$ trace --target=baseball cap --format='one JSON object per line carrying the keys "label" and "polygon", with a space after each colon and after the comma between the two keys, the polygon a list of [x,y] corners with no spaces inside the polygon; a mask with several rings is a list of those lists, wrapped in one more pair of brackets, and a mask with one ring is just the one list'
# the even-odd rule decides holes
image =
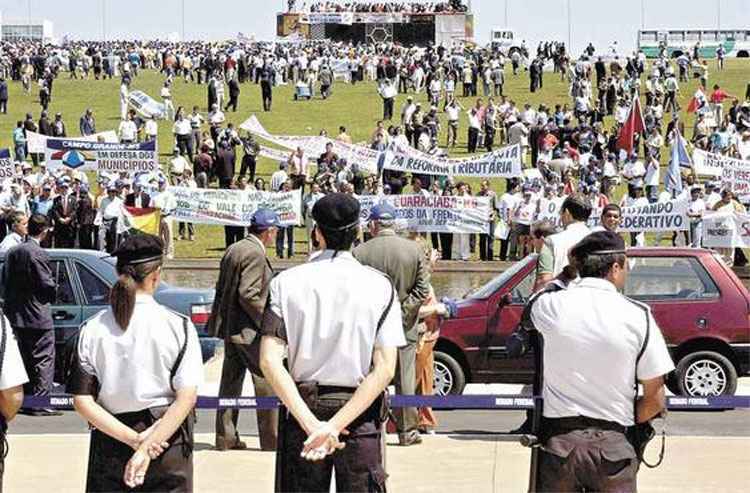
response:
{"label": "baseball cap", "polygon": [[396,219],[396,210],[394,206],[387,202],[382,202],[372,207],[368,220],[371,221],[392,221]]}
{"label": "baseball cap", "polygon": [[280,226],[280,222],[278,214],[273,210],[265,208],[260,208],[256,210],[251,219],[251,228],[252,228],[258,231],[263,231],[271,228]]}

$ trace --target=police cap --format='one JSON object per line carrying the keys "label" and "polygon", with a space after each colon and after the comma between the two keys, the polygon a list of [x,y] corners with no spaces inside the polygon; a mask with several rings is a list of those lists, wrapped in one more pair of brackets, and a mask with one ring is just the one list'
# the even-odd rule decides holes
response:
{"label": "police cap", "polygon": [[164,249],[164,245],[161,239],[153,235],[140,233],[127,237],[112,255],[118,259],[118,264],[127,265],[137,265],[162,259]]}
{"label": "police cap", "polygon": [[626,254],[624,239],[618,234],[610,231],[600,231],[588,235],[573,247],[570,252],[571,256],[578,260],[582,260],[590,256],[595,255]]}
{"label": "police cap", "polygon": [[314,219],[319,226],[327,230],[336,231],[344,231],[353,228],[359,224],[360,209],[360,203],[352,196],[348,194],[338,193],[331,193],[322,198],[315,203],[312,213]]}

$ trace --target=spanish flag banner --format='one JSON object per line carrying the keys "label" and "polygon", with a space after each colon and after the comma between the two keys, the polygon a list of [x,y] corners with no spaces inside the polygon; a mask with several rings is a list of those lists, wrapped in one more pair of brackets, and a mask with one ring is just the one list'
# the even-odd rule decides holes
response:
{"label": "spanish flag banner", "polygon": [[123,221],[127,229],[134,229],[149,234],[158,236],[160,228],[161,216],[160,210],[156,208],[145,208],[123,207]]}

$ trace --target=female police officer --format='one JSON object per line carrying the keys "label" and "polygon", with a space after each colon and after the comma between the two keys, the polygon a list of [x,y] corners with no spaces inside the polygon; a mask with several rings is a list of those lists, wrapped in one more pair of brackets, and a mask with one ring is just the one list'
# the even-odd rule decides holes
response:
{"label": "female police officer", "polygon": [[196,402],[197,388],[202,382],[202,362],[196,330],[188,320],[162,307],[154,300],[153,294],[159,285],[164,243],[158,238],[150,235],[135,235],[125,240],[116,251],[118,280],[110,294],[110,307],[93,317],[81,330],[71,373],[68,379],[68,391],[74,395],[75,409],[92,425],[86,491],[119,491],[140,486],[139,491],[192,491],[192,411]]}

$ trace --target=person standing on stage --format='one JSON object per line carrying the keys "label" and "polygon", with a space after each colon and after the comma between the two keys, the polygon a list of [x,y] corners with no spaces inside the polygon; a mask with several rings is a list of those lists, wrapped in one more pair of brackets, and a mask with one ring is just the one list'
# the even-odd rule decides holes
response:
{"label": "person standing on stage", "polygon": [[142,234],[126,238],[116,251],[118,280],[110,293],[110,307],[94,316],[81,329],[67,382],[67,391],[73,395],[75,410],[92,426],[86,487],[87,492],[124,491],[130,489],[152,492],[184,492],[193,490],[193,412],[197,399],[197,390],[203,381],[203,366],[197,332],[190,320],[158,304],[152,297],[161,282],[164,244],[153,235]]}

